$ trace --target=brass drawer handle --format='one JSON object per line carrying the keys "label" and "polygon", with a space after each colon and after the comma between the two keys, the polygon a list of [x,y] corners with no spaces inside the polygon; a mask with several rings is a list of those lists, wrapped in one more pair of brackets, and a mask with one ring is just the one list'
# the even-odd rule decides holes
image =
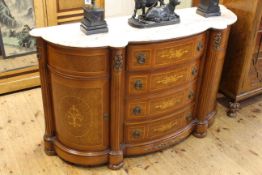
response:
{"label": "brass drawer handle", "polygon": [[203,45],[202,41],[199,41],[197,47],[197,51],[201,51],[203,49]]}
{"label": "brass drawer handle", "polygon": [[190,91],[188,95],[188,99],[192,100],[194,97],[194,92],[192,91]]}
{"label": "brass drawer handle", "polygon": [[141,130],[134,130],[132,134],[132,137],[136,139],[140,138],[141,136]]}
{"label": "brass drawer handle", "polygon": [[141,65],[145,64],[146,60],[146,55],[143,53],[139,53],[137,56],[137,63]]}
{"label": "brass drawer handle", "polygon": [[142,111],[140,107],[138,106],[136,106],[133,110],[133,114],[137,116],[141,114]]}
{"label": "brass drawer handle", "polygon": [[195,76],[198,74],[198,70],[195,66],[192,70],[192,75]]}
{"label": "brass drawer handle", "polygon": [[141,80],[136,80],[134,87],[135,85],[135,89],[140,90],[143,88],[143,84]]}

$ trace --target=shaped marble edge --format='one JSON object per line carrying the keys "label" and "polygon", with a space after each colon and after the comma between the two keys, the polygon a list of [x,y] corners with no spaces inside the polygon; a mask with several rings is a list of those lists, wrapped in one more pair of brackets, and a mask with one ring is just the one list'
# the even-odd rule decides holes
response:
{"label": "shaped marble edge", "polygon": [[141,29],[134,28],[128,25],[128,19],[130,16],[117,17],[111,18],[107,18],[108,28],[109,26],[109,32],[107,33],[91,35],[87,36],[80,30],[80,23],[65,24],[63,25],[50,27],[40,28],[33,29],[30,33],[31,36],[36,37],[41,37],[45,40],[51,43],[63,46],[72,47],[83,48],[106,47],[114,47],[119,48],[127,46],[131,42],[152,42],[185,37],[201,33],[209,29],[215,29],[222,30],[233,24],[237,21],[237,16],[223,5],[220,5],[221,11],[222,16],[206,18],[196,14],[196,7],[182,9],[178,9],[176,12],[181,17],[181,23],[179,24],[153,28]]}

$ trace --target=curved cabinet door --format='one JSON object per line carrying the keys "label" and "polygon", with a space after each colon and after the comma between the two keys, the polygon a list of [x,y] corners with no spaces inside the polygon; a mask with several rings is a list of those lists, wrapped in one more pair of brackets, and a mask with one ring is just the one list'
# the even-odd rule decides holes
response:
{"label": "curved cabinet door", "polygon": [[51,78],[53,94],[54,108],[56,131],[56,135],[58,140],[64,145],[69,148],[77,150],[86,151],[102,151],[108,149],[108,122],[107,118],[109,114],[108,103],[109,88],[108,85],[109,85],[107,80],[81,81],[66,79],[60,77],[52,74]]}

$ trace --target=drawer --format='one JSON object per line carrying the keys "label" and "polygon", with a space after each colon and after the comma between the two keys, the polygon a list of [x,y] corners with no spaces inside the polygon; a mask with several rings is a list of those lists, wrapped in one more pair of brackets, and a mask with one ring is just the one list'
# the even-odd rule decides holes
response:
{"label": "drawer", "polygon": [[48,45],[48,65],[50,66],[57,71],[66,74],[78,76],[100,75],[104,75],[108,74],[109,70],[109,54],[108,49],[91,49],[93,50],[88,49],[68,48],[69,49],[60,48],[56,46]]}
{"label": "drawer", "polygon": [[196,83],[192,83],[184,89],[177,90],[170,93],[171,92],[165,93],[166,94],[160,96],[158,95],[152,95],[148,97],[135,99],[131,99],[127,100],[126,107],[126,111],[127,121],[143,120],[147,120],[151,118],[154,118],[162,114],[171,113],[178,109],[183,107],[193,102],[195,98],[196,94]]}
{"label": "drawer", "polygon": [[195,63],[193,63],[189,65],[184,65],[179,68],[172,69],[164,71],[157,72],[155,73],[133,74],[129,74],[128,77],[127,89],[128,95],[139,95],[147,93],[150,93],[162,90],[169,89],[187,82],[193,81],[193,80],[197,79],[200,67],[200,60],[196,60]]}
{"label": "drawer", "polygon": [[155,44],[148,44],[134,45],[128,46],[128,70],[132,71],[141,70],[147,70],[156,68],[163,68],[167,67],[188,61],[193,59],[198,58],[203,54],[206,40],[206,33],[205,33],[185,39],[183,39]]}
{"label": "drawer", "polygon": [[193,121],[193,106],[191,106],[181,111],[169,116],[166,116],[166,118],[161,120],[157,120],[149,122],[146,122],[138,124],[126,123],[125,126],[125,143],[133,143],[153,140],[176,132],[184,128],[190,123]]}

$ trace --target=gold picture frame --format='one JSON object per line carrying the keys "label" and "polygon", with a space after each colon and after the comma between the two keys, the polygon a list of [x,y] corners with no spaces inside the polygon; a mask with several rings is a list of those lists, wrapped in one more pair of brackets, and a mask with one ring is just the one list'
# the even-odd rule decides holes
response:
{"label": "gold picture frame", "polygon": [[[83,12],[82,7],[84,4],[84,0],[76,0],[72,1],[64,0],[34,0],[34,9],[35,13],[36,27],[41,27],[57,25],[67,23],[79,21],[82,19]],[[38,70],[39,70],[38,65],[32,66],[21,68],[0,73],[0,94],[4,94],[31,88],[40,86],[40,78]],[[100,7],[104,7],[104,0],[97,0],[97,5]],[[74,2],[73,6],[69,4]]]}

